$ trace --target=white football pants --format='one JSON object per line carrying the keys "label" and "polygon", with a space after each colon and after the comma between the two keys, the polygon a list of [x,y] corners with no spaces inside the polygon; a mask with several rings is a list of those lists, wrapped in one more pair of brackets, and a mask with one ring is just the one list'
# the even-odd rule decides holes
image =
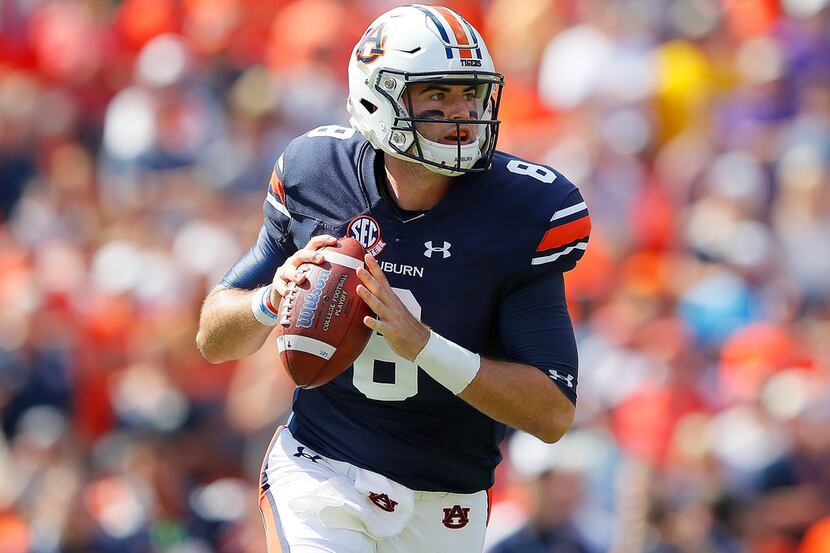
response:
{"label": "white football pants", "polygon": [[376,473],[324,457],[295,440],[287,428],[279,427],[265,455],[260,478],[260,509],[263,519],[269,553],[481,553],[483,546],[490,502],[487,490],[471,494],[414,491]]}

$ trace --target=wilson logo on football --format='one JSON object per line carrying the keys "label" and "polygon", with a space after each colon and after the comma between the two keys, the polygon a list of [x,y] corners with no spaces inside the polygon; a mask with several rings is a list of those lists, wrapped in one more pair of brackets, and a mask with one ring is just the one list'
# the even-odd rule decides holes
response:
{"label": "wilson logo on football", "polygon": [[356,240],[364,247],[367,252],[373,256],[377,256],[387,244],[382,241],[379,225],[374,218],[367,216],[360,216],[351,221],[347,229],[347,235]]}
{"label": "wilson logo on football", "polygon": [[369,64],[375,61],[384,54],[383,43],[384,39],[383,32],[384,28],[382,24],[379,26],[368,30],[358,46],[356,52],[356,56],[358,60],[364,63]]}
{"label": "wilson logo on football", "polygon": [[298,317],[297,326],[305,328],[311,328],[320,299],[331,271],[323,270],[320,274],[311,291],[305,298]]}

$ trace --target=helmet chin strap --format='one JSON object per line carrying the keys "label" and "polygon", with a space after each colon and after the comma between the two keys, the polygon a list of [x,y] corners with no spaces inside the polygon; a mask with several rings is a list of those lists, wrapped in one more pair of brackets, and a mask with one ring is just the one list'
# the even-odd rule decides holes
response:
{"label": "helmet chin strap", "polygon": [[[433,172],[448,176],[459,176],[465,173],[451,168],[457,164],[462,168],[466,169],[472,167],[481,157],[481,152],[477,138],[469,144],[461,145],[460,150],[461,161],[458,160],[458,145],[443,144],[427,139],[420,132],[415,131],[422,150],[423,156],[426,160],[445,165],[445,167],[440,167],[426,163],[421,164]],[[469,158],[466,162],[463,158]],[[412,148],[416,148],[413,144]]]}

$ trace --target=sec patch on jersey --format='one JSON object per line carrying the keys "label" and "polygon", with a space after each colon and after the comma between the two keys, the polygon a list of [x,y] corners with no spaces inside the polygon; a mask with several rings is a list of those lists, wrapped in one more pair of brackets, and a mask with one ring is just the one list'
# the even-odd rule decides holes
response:
{"label": "sec patch on jersey", "polygon": [[300,285],[291,285],[280,303],[277,330],[277,342],[281,363],[297,386],[308,389],[323,385],[337,376],[350,366],[365,348],[372,332],[363,322],[364,316],[372,316],[371,311],[355,290],[360,281],[356,274],[357,268],[363,266],[364,249],[356,240],[347,237],[339,239],[336,245],[319,250],[325,261],[319,265],[307,263],[300,266],[299,270],[305,272],[306,280]]}

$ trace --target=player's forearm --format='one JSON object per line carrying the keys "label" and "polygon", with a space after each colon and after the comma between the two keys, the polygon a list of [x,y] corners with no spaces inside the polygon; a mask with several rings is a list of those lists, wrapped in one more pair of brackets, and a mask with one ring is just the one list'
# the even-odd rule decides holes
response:
{"label": "player's forearm", "polygon": [[486,415],[498,421],[536,436],[545,442],[552,443],[559,440],[571,425],[574,415],[574,406],[547,376],[536,368],[516,363],[486,359],[482,357],[479,371],[470,383],[458,396]]}
{"label": "player's forearm", "polygon": [[242,358],[256,352],[266,340],[272,329],[258,322],[252,314],[251,303],[252,291],[216,287],[207,297],[202,308],[196,342],[203,356],[212,364]]}

